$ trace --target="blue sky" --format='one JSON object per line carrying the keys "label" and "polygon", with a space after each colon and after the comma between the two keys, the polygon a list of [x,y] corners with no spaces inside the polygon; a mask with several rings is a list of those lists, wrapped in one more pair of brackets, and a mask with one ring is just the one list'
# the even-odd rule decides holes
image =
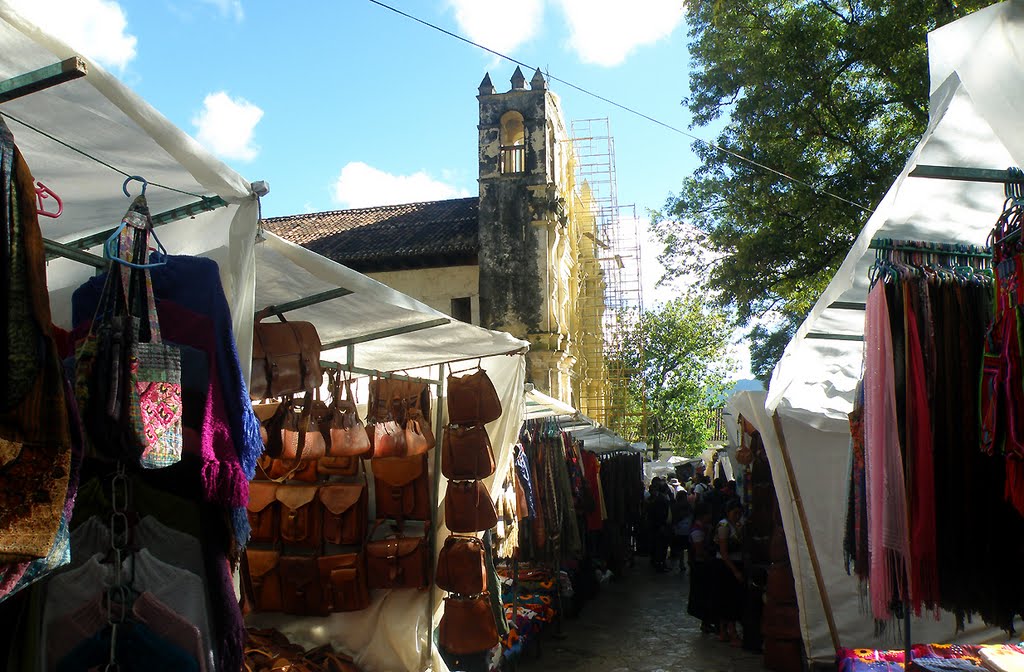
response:
{"label": "blue sky", "polygon": [[[314,0],[292,3],[250,0],[9,0],[27,16],[110,69],[160,111],[248,179],[270,181],[272,191],[262,204],[266,216],[476,194],[477,188],[477,86],[488,71],[498,91],[506,91],[515,65],[363,0]],[[691,118],[681,103],[689,77],[685,19],[681,0],[388,0],[388,4],[677,127],[687,129]],[[550,88],[561,97],[565,120],[608,117],[615,141],[619,204],[634,204],[642,219],[649,208],[659,208],[697,164],[687,138],[553,81]],[[651,290],[659,274],[654,246],[644,245],[645,304],[671,296],[671,290]]]}

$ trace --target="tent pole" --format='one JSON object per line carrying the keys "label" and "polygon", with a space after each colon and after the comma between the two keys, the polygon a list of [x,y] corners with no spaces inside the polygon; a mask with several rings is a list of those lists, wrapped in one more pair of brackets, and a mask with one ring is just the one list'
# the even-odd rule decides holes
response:
{"label": "tent pole", "polygon": [[796,506],[802,530],[805,539],[820,597],[828,624],[831,638],[834,649],[839,650],[840,643],[828,593],[825,586],[809,525],[785,437],[780,416],[777,410],[773,414],[773,421],[794,502]]}
{"label": "tent pole", "polygon": [[[437,537],[439,490],[441,475],[441,449],[439,445],[435,445],[434,452],[434,471],[433,486],[431,494],[432,504],[432,516],[430,526],[431,569],[429,573],[432,579],[428,588],[429,593],[428,606],[428,665],[432,665],[434,623],[433,618],[434,610],[435,585],[433,579],[438,551]],[[434,433],[436,440],[443,440],[442,432],[444,431],[442,425],[444,410],[444,400],[443,395],[445,378],[444,373],[444,362],[438,365],[438,376],[436,380],[437,404],[436,402]]]}
{"label": "tent pole", "polygon": [[5,102],[43,90],[62,83],[86,76],[88,72],[88,67],[85,61],[79,56],[73,56],[58,63],[35,70],[0,82],[0,103]]}

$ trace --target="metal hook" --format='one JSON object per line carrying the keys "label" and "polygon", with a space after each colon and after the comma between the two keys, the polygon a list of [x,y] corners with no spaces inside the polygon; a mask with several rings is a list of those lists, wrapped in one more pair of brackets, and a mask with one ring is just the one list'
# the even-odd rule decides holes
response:
{"label": "metal hook", "polygon": [[142,183],[142,188],[141,195],[145,196],[147,186],[149,182],[142,177],[137,175],[133,175],[128,177],[124,182],[122,187],[124,195],[129,198],[131,198],[131,195],[128,190],[127,187],[129,183],[134,180]]}

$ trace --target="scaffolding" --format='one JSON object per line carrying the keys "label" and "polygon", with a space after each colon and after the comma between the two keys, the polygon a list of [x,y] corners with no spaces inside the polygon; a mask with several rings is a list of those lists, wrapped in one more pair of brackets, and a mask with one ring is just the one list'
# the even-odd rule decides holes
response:
{"label": "scaffolding", "polygon": [[608,118],[573,120],[571,130],[575,167],[576,193],[587,216],[578,230],[578,246],[583,260],[580,265],[578,298],[581,326],[576,336],[577,376],[575,387],[579,409],[631,441],[646,440],[646,409],[644,400],[628,393],[628,382],[635,377],[637,357],[624,358],[616,355],[636,346],[629,338],[642,313],[641,253],[639,229],[635,205],[620,205],[618,201],[614,145]]}

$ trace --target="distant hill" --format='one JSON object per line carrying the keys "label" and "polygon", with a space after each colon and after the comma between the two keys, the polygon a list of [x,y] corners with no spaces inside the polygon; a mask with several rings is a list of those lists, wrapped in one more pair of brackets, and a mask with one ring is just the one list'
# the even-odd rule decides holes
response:
{"label": "distant hill", "polygon": [[761,381],[757,379],[743,379],[735,382],[728,394],[730,395],[742,391],[765,391],[765,387]]}

